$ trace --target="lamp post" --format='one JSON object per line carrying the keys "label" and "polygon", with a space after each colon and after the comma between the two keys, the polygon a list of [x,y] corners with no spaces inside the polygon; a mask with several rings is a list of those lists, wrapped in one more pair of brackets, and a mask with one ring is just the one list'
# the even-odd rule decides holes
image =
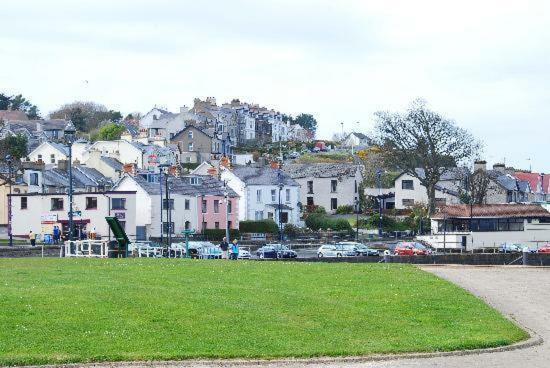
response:
{"label": "lamp post", "polygon": [[8,206],[8,224],[9,246],[13,246],[12,222],[12,156],[8,154],[9,155],[6,155],[5,159],[8,165],[8,183],[9,187]]}
{"label": "lamp post", "polygon": [[[164,200],[166,204],[165,206],[166,210],[167,229],[167,247],[169,248],[171,244],[172,238],[172,230],[171,220],[172,218],[171,213],[172,209],[170,203],[169,183],[168,181],[169,175],[168,170],[169,164],[162,164],[158,166],[160,170],[166,169],[165,176],[164,174],[165,180],[165,198]],[[162,197],[161,200],[162,202]]]}
{"label": "lamp post", "polygon": [[[444,212],[444,225],[443,244],[443,252],[445,255],[446,251],[446,237],[447,219],[447,215],[445,210]],[[446,193],[447,191],[444,187],[443,190],[442,189],[445,199],[446,197]]]}
{"label": "lamp post", "polygon": [[383,231],[383,226],[382,228],[383,223],[382,212],[382,201],[381,184],[381,180],[382,170],[381,169],[377,169],[376,174],[378,190],[378,195],[379,215],[379,225],[378,227],[379,237],[382,237]]}
{"label": "lamp post", "polygon": [[359,198],[357,198],[355,199],[356,215],[356,241],[359,242],[359,219],[360,207],[360,203]]}
{"label": "lamp post", "polygon": [[230,238],[229,233],[230,233],[229,226],[229,200],[230,200],[225,180],[224,183],[224,190],[225,210],[225,229],[226,239],[228,243],[230,242]]}
{"label": "lamp post", "polygon": [[279,168],[278,177],[278,186],[279,190],[278,197],[278,208],[279,236],[279,240],[282,245],[283,239],[282,218],[281,197],[281,192],[283,188],[282,175],[282,174]]}
{"label": "lamp post", "polygon": [[72,145],[74,142],[76,134],[76,129],[70,120],[64,128],[64,140],[68,147],[68,160],[69,182],[69,194],[68,192],[69,200],[69,210],[68,214],[69,220],[68,237],[69,241],[73,241],[74,233],[73,208],[73,188],[72,165]]}

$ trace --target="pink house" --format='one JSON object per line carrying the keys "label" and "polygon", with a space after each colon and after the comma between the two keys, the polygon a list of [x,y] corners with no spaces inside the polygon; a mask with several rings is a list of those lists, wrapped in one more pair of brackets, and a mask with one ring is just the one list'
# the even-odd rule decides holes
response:
{"label": "pink house", "polygon": [[[225,229],[227,220],[230,229],[239,229],[238,216],[238,204],[239,202],[237,194],[231,191],[233,193],[229,193],[229,204],[227,208],[226,205],[224,195],[201,195],[197,197],[197,215],[198,217],[197,222],[201,228],[196,230],[201,232],[205,229]],[[227,210],[228,216],[225,215]]]}

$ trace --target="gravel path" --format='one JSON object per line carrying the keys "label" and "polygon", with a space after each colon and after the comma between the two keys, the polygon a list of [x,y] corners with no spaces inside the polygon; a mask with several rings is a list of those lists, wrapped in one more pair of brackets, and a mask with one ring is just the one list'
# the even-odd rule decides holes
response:
{"label": "gravel path", "polygon": [[529,348],[500,352],[461,356],[452,356],[416,359],[402,359],[382,361],[360,361],[356,362],[348,361],[274,362],[269,363],[235,362],[183,362],[149,363],[131,363],[87,365],[89,367],[126,367],[130,368],[153,367],[175,368],[180,367],[216,367],[225,366],[248,367],[363,367],[367,368],[392,367],[441,367],[528,368],[550,368],[550,269],[510,267],[480,267],[462,266],[428,267],[424,269],[459,285],[482,298],[488,303],[525,326],[543,339],[543,343]]}

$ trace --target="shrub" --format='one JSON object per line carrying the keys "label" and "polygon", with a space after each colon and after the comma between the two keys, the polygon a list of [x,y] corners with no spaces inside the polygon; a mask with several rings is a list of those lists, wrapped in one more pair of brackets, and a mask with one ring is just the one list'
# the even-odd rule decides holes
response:
{"label": "shrub", "polygon": [[295,237],[299,234],[300,230],[298,227],[292,224],[285,224],[284,227],[283,232],[286,236],[291,237]]}
{"label": "shrub", "polygon": [[267,219],[266,220],[252,221],[253,220],[244,221],[240,221],[239,225],[239,229],[241,233],[269,233],[273,234],[278,233],[278,226],[273,220]]}
{"label": "shrub", "polygon": [[317,213],[315,214],[311,214],[307,217],[305,222],[307,227],[315,231],[321,229],[325,230],[328,229],[339,231],[351,230],[351,226],[346,219],[336,219],[321,213]]}
{"label": "shrub", "polygon": [[342,206],[338,206],[336,210],[336,214],[352,214],[354,211],[354,207],[351,205],[340,205]]}
{"label": "shrub", "polygon": [[[226,236],[226,232],[225,229],[204,229],[203,234],[208,240],[220,241]],[[239,239],[240,235],[239,230],[234,229],[230,229],[230,239],[228,239],[229,243],[232,239]]]}

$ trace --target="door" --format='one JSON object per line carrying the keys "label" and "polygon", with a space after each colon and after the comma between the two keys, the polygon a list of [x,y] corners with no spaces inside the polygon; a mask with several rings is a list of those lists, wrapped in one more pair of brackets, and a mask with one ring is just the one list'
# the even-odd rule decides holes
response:
{"label": "door", "polygon": [[465,251],[466,251],[467,242],[467,238],[466,236],[462,236],[461,238],[461,242],[462,250]]}

